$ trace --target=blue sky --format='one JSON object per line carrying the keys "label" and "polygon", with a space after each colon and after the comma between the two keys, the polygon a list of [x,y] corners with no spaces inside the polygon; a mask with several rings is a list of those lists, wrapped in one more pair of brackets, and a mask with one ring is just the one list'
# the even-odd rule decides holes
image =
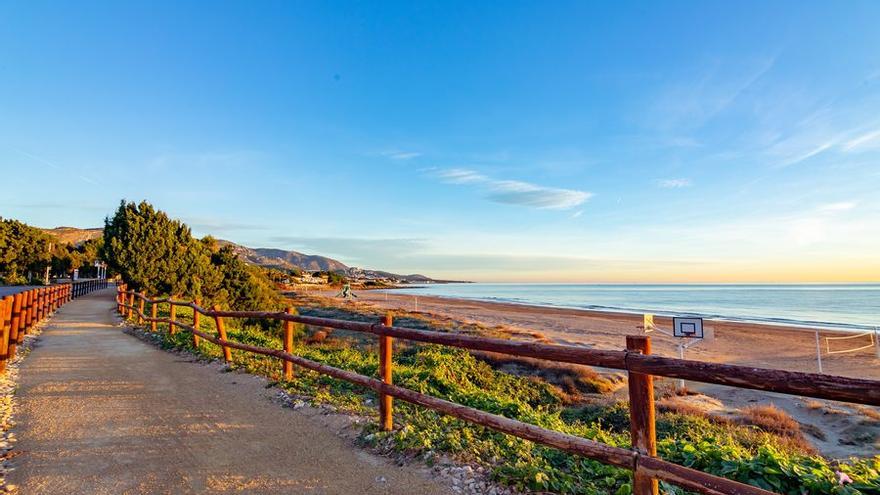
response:
{"label": "blue sky", "polygon": [[333,256],[351,265],[486,281],[687,282],[880,280],[880,28],[880,2],[665,2],[661,3],[519,2],[336,2],[114,3],[1,2],[0,17],[0,215],[42,226],[99,226],[122,198],[148,201],[189,223],[197,234],[211,234],[255,247],[279,247]]}

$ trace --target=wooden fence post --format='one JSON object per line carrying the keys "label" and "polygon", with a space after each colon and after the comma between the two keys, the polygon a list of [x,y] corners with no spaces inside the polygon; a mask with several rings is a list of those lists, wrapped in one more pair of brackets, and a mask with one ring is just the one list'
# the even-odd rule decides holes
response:
{"label": "wooden fence post", "polygon": [[39,323],[44,318],[45,306],[45,288],[39,288],[37,294],[37,303],[35,319],[36,319],[35,323]]}
{"label": "wooden fence post", "polygon": [[19,334],[23,323],[22,316],[22,304],[25,294],[23,293],[18,293],[14,295],[13,301],[10,334],[8,348],[8,359],[14,359],[15,355],[16,346],[19,340]]}
{"label": "wooden fence post", "polygon": [[33,306],[34,290],[32,289],[26,292],[25,304],[26,306],[24,318],[25,318],[24,327],[25,333],[29,330],[32,325],[33,317]]}
{"label": "wooden fence post", "polygon": [[8,347],[11,324],[11,316],[13,301],[13,296],[5,296],[0,302],[0,372],[5,371],[6,361],[8,358]]}
{"label": "wooden fence post", "polygon": [[34,290],[32,318],[32,327],[39,323],[41,314],[41,309],[42,289],[39,288]]}
{"label": "wooden fence post", "polygon": [[176,327],[174,323],[176,315],[176,306],[173,301],[174,295],[169,298],[169,335],[174,335],[176,332]]}
{"label": "wooden fence post", "polygon": [[[292,353],[293,343],[293,327],[294,323],[291,321],[284,321],[283,351],[287,353]],[[282,363],[283,374],[284,380],[289,381],[293,380],[293,365],[290,361],[284,360]],[[286,313],[290,315],[295,314],[295,309],[292,307],[286,307]]]}
{"label": "wooden fence post", "polygon": [[133,313],[134,302],[135,296],[133,290],[129,295],[128,299],[127,318],[127,319],[131,319],[133,315]]}
{"label": "wooden fence post", "polygon": [[138,324],[143,324],[144,322],[143,314],[144,314],[145,305],[144,292],[140,292],[139,295],[139,301],[138,306],[139,310],[138,319]]}
{"label": "wooden fence post", "polygon": [[[227,340],[227,335],[223,319],[219,316],[215,316],[215,322],[220,340],[224,343],[222,347],[224,355],[224,359],[228,365],[232,363],[231,349],[224,344]],[[219,305],[214,305],[213,310],[218,312],[221,309]]]}
{"label": "wooden fence post", "polygon": [[33,304],[33,299],[34,291],[30,290],[21,294],[21,315],[19,316],[18,327],[18,337],[15,341],[16,345],[21,345],[24,341],[24,337],[28,330],[28,320]]}
{"label": "wooden fence post", "polygon": [[157,322],[155,321],[157,317],[157,303],[153,302],[151,302],[151,330],[154,334],[157,330]]}
{"label": "wooden fence post", "polygon": [[[629,372],[628,377],[629,407],[630,415],[632,447],[642,456],[651,456],[656,457],[656,439],[653,376],[641,373]],[[658,495],[658,481],[635,470],[633,477],[633,495]],[[632,335],[626,337],[627,350],[647,355],[651,353],[651,344],[650,337],[642,335]]]}
{"label": "wooden fence post", "polygon": [[[197,309],[193,308],[193,327],[198,330],[200,330],[200,313]],[[195,349],[198,349],[200,342],[200,337],[195,333],[192,334],[193,340],[193,345]],[[195,306],[201,307],[201,299],[197,297],[194,301]]]}
{"label": "wooden fence post", "polygon": [[31,291],[31,311],[30,320],[28,323],[28,332],[39,322],[40,304],[40,289],[35,289]]}
{"label": "wooden fence post", "polygon": [[49,311],[49,289],[50,288],[46,287],[42,289],[41,306],[41,314],[40,321],[44,321],[48,317]]}
{"label": "wooden fence post", "polygon": [[[383,334],[379,336],[380,342],[380,373],[382,382],[386,384],[392,384],[393,351],[392,338],[387,335]],[[383,393],[380,396],[380,427],[385,431],[391,431],[393,428],[393,420],[392,413],[393,405],[391,396]],[[392,326],[393,320],[390,311],[385,316],[382,324],[387,327]]]}

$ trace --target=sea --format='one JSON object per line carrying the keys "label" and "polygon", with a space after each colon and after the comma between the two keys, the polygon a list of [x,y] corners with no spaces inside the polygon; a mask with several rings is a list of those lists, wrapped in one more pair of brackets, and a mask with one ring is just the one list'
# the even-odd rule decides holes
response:
{"label": "sea", "polygon": [[573,284],[471,283],[452,283],[448,284],[432,284],[396,290],[415,295],[425,295],[544,306],[630,313],[650,313],[669,316],[698,316],[709,319],[819,328],[849,331],[866,331],[880,328],[880,284],[786,284],[780,285],[758,284],[679,284],[661,285]]}

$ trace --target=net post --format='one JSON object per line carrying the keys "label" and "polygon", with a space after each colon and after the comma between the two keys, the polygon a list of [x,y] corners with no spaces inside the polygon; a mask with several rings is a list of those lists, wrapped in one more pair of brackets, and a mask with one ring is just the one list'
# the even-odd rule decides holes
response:
{"label": "net post", "polygon": [[817,356],[818,373],[823,373],[823,366],[822,362],[821,351],[820,338],[818,330],[816,330],[815,333],[816,350]]}
{"label": "net post", "polygon": [[874,339],[876,354],[877,358],[880,359],[880,327],[876,327],[874,331]]}
{"label": "net post", "polygon": [[[382,333],[379,338],[380,342],[379,356],[380,358],[380,377],[382,382],[389,385],[393,383],[392,374],[392,366],[393,346],[391,337]],[[393,418],[392,414],[393,404],[392,396],[386,394],[380,393],[380,426],[383,431],[391,431],[393,428]],[[385,315],[382,325],[388,327],[393,326],[393,318],[390,312]]]}
{"label": "net post", "polygon": [[[631,438],[632,446],[641,455],[656,457],[656,441],[654,395],[653,376],[634,372],[628,372],[628,384]],[[633,495],[658,495],[658,480],[645,475],[636,468],[633,473]],[[651,353],[651,338],[643,335],[632,335],[626,337],[627,351],[640,353],[646,355]]]}

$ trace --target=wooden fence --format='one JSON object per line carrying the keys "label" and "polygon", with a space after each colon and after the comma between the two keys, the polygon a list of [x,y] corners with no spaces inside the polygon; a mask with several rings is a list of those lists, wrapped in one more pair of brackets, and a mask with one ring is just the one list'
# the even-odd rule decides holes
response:
{"label": "wooden fence", "polygon": [[35,325],[49,316],[57,309],[64,304],[75,298],[108,286],[106,279],[96,279],[29,289],[3,297],[0,301],[0,373],[5,370],[6,362],[14,358],[16,349],[23,341],[24,335],[30,332]]}
{"label": "wooden fence", "polygon": [[[512,341],[485,337],[394,327],[390,313],[381,321],[371,323],[304,316],[283,312],[237,311],[202,308],[199,303],[165,298],[151,298],[121,286],[117,295],[117,308],[121,315],[149,324],[154,332],[158,323],[166,323],[172,333],[178,328],[190,331],[196,345],[200,338],[222,347],[225,361],[231,362],[231,348],[280,359],[285,379],[292,379],[294,365],[371,389],[379,394],[380,424],[385,431],[392,429],[392,397],[508,434],[633,471],[634,475],[633,494],[652,495],[658,492],[657,480],[662,480],[706,495],[768,495],[772,492],[665,461],[656,456],[656,449],[653,375],[758,390],[871,405],[880,405],[880,381],[695,361],[650,355],[650,338],[645,336],[627,336],[627,350],[599,350],[574,346]],[[632,449],[625,449],[550,430],[413,391],[393,384],[392,361],[392,338],[491,352],[628,371]],[[378,379],[322,364],[292,354],[292,322],[373,334],[379,338],[380,375]],[[284,322],[283,349],[272,349],[229,341],[225,330],[224,318],[272,319]],[[188,324],[176,319],[174,307],[190,307],[193,311],[193,323]],[[214,318],[217,335],[211,335],[199,329],[200,316]],[[156,307],[163,302],[170,305],[169,318],[158,318]],[[151,305],[151,315],[145,315],[145,302]]]}

